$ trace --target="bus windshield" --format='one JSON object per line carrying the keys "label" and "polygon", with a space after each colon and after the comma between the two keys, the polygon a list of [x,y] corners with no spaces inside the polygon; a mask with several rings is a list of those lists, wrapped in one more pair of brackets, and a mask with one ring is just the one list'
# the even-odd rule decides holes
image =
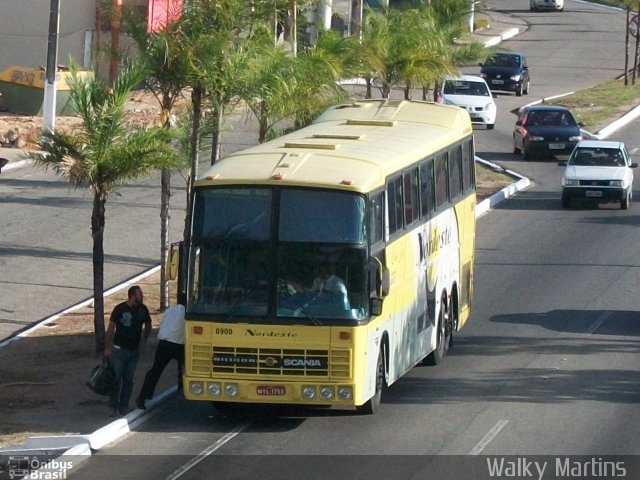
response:
{"label": "bus windshield", "polygon": [[365,288],[367,251],[366,246],[365,197],[351,193],[297,188],[282,189],[247,187],[198,189],[195,194],[194,215],[187,308],[192,314],[215,315],[215,321],[231,321],[240,317],[259,317],[262,323],[270,318],[289,319],[317,324],[327,320],[360,320],[365,318],[368,299]]}

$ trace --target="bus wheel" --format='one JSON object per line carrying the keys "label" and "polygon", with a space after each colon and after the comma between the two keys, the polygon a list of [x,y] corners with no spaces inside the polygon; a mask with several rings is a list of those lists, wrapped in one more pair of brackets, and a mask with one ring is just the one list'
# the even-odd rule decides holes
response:
{"label": "bus wheel", "polygon": [[364,404],[355,408],[359,413],[368,415],[376,413],[380,406],[381,402],[382,391],[385,383],[385,373],[384,366],[383,351],[381,350],[378,355],[376,371],[376,387],[375,394]]}
{"label": "bus wheel", "polygon": [[443,300],[443,306],[440,310],[438,321],[438,325],[437,342],[435,350],[428,355],[426,359],[427,365],[435,366],[441,363],[443,359],[447,354],[449,347],[452,342],[452,321],[451,316],[449,313],[449,306],[445,300]]}

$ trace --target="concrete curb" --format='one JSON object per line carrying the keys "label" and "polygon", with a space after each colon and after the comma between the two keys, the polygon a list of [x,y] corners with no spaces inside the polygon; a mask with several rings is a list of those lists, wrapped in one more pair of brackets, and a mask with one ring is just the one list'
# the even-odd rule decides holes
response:
{"label": "concrete curb", "polygon": [[496,171],[502,173],[518,178],[520,179],[512,184],[507,186],[488,198],[477,204],[475,214],[477,219],[497,205],[513,195],[517,192],[524,189],[530,185],[530,180],[524,176],[478,157],[475,157],[475,161],[479,162]]}
{"label": "concrete curb", "polygon": [[166,400],[177,392],[177,387],[173,386],[145,403],[147,407],[145,410],[137,409],[132,411],[124,417],[114,421],[84,437],[90,447],[91,451],[96,451],[100,449],[127,434],[134,428],[150,418],[151,412]]}
{"label": "concrete curb", "polygon": [[616,131],[628,124],[640,116],[640,106],[637,106],[627,113],[620,118],[616,120],[609,125],[603,128],[593,135],[597,139],[605,139],[607,138]]}
{"label": "concrete curb", "polygon": [[495,46],[503,41],[513,37],[520,33],[520,29],[515,27],[505,31],[501,34],[493,37],[483,42],[486,48],[487,47]]}

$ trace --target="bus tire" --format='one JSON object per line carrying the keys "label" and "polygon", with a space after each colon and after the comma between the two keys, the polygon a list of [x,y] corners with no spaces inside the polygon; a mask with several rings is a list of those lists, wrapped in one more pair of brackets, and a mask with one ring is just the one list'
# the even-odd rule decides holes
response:
{"label": "bus tire", "polygon": [[374,395],[366,402],[362,405],[356,407],[357,412],[361,414],[370,415],[375,414],[379,409],[381,402],[382,390],[384,389],[385,381],[385,368],[384,363],[383,350],[381,349],[378,356],[376,370],[376,389]]}
{"label": "bus tire", "polygon": [[451,316],[449,312],[449,305],[444,298],[442,304],[443,306],[440,310],[438,320],[438,326],[437,341],[435,350],[426,357],[426,364],[432,366],[439,365],[447,354],[452,341],[452,333]]}

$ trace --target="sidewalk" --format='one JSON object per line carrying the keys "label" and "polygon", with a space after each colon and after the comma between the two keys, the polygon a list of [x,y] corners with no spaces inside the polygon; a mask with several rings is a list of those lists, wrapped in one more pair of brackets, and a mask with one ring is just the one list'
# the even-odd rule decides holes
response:
{"label": "sidewalk", "polygon": [[[144,411],[136,410],[124,417],[110,423],[106,416],[107,409],[102,401],[94,397],[92,403],[78,403],[79,399],[67,398],[56,401],[53,406],[45,403],[31,409],[19,418],[25,432],[43,431],[60,432],[59,435],[32,437],[24,444],[0,449],[0,475],[7,466],[8,457],[40,455],[44,457],[53,458],[63,454],[72,459],[75,465],[95,451],[125,435],[132,429],[146,420],[153,408],[174,394],[176,386],[171,386],[173,372],[167,371],[162,378],[163,384],[159,385],[158,391],[165,391],[146,404],[151,407]],[[493,11],[477,12],[477,17],[486,16],[489,20],[489,28],[474,33],[473,38],[487,45],[495,45],[506,39],[518,34],[526,28],[526,24],[501,13]],[[528,185],[528,180],[517,176],[514,172],[506,172],[521,179],[478,205],[477,217],[493,206]],[[17,149],[0,148],[0,158],[7,158],[10,162],[3,170],[18,168],[27,162],[20,156],[24,153]],[[141,385],[141,378],[150,362],[150,358],[141,359],[136,375],[134,391]],[[95,360],[91,358],[88,369],[83,366],[79,378],[59,380],[67,382],[81,382],[83,388],[90,369]],[[25,335],[12,343],[39,341]],[[52,341],[46,333],[40,335],[39,342]],[[30,395],[38,397],[38,387],[33,386]],[[154,277],[152,275],[137,283],[152,282]],[[72,358],[60,362],[62,372],[66,361],[76,360]],[[0,343],[0,357],[6,348]],[[45,357],[34,361],[46,361]],[[87,396],[92,397],[87,388]]]}

